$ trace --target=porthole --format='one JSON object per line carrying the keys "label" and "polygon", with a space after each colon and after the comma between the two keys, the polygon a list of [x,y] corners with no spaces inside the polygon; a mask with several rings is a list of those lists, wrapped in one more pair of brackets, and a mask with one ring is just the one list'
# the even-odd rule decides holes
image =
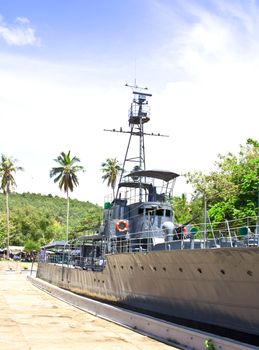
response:
{"label": "porthole", "polygon": [[180,266],[179,271],[182,272],[183,272],[183,270]]}
{"label": "porthole", "polygon": [[224,276],[225,274],[225,270],[221,269],[220,271]]}
{"label": "porthole", "polygon": [[157,268],[155,267],[152,268],[154,269],[152,270],[157,271]]}
{"label": "porthole", "polygon": [[121,269],[125,268],[123,267],[125,266],[121,266]]}
{"label": "porthole", "polygon": [[197,270],[201,275],[202,271],[201,268],[198,268]]}
{"label": "porthole", "polygon": [[163,267],[163,271],[166,271],[166,269],[167,268]]}

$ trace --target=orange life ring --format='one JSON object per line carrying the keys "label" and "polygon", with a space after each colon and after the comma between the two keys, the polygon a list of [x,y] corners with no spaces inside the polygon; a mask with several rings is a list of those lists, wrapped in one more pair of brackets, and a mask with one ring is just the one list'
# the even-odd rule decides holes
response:
{"label": "orange life ring", "polygon": [[116,226],[116,230],[120,232],[121,233],[125,233],[128,229],[129,228],[128,221],[126,220],[119,220],[118,222],[117,220]]}

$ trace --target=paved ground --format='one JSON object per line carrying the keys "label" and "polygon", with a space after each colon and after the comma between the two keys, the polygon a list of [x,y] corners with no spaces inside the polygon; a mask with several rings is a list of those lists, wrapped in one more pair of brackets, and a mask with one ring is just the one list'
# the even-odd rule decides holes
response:
{"label": "paved ground", "polygon": [[93,316],[54,298],[33,286],[26,278],[28,272],[23,270],[24,264],[15,262],[11,263],[0,263],[0,349],[7,350],[67,350],[85,350],[89,349],[94,350],[171,350],[175,348],[156,341],[120,326]]}

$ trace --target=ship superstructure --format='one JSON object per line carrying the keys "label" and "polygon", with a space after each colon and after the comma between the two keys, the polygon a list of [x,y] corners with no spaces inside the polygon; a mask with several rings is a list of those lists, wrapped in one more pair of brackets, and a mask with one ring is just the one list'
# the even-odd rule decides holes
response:
{"label": "ship superstructure", "polygon": [[116,243],[111,246],[116,249],[116,253],[120,251],[120,247],[127,247],[127,251],[150,250],[157,244],[171,239],[165,235],[167,234],[173,235],[173,213],[169,200],[172,196],[175,180],[179,175],[171,171],[146,169],[145,144],[145,135],[154,136],[167,136],[154,133],[145,133],[144,129],[144,125],[150,121],[150,108],[148,102],[148,98],[152,96],[143,89],[133,86],[133,99],[128,113],[129,131],[125,131],[129,134],[129,138],[121,171],[116,197],[105,203],[104,227],[101,233]]}

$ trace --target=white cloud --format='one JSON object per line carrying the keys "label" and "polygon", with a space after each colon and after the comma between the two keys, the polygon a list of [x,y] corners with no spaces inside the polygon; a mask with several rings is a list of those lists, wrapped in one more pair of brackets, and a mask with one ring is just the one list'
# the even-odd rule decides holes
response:
{"label": "white cloud", "polygon": [[[153,115],[152,124],[163,133],[163,126],[171,136],[171,140],[164,141],[171,153],[167,163],[172,165],[180,172],[199,170],[207,172],[211,170],[218,154],[225,154],[229,152],[238,152],[240,144],[245,144],[246,140],[250,137],[258,140],[259,120],[259,109],[257,93],[259,89],[259,49],[257,41],[259,30],[257,14],[250,12],[245,9],[230,7],[221,7],[216,11],[208,11],[192,4],[184,9],[192,17],[192,21],[178,23],[177,33],[173,30],[167,37],[167,44],[158,52],[164,63],[159,67],[166,67],[168,78],[166,88],[153,97]],[[162,163],[162,157],[158,157],[158,162]],[[190,5],[189,1],[184,5]],[[159,120],[154,119],[158,116]]]}
{"label": "white cloud", "polygon": [[0,19],[0,36],[8,45],[13,46],[25,46],[29,45],[34,46],[39,46],[40,44],[40,40],[36,35],[35,31],[30,25],[29,27],[30,21],[25,17],[17,17],[15,21],[15,24],[11,25],[9,25],[4,22],[2,16]]}
{"label": "white cloud", "polygon": [[15,21],[15,22],[25,24],[29,24],[30,22],[28,18],[24,17],[17,17]]}

